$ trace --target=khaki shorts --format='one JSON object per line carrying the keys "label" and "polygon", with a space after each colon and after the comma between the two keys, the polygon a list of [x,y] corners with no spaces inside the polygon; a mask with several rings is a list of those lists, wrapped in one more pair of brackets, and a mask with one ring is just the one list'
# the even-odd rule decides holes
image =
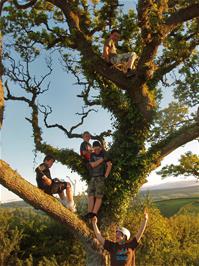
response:
{"label": "khaki shorts", "polygon": [[105,177],[101,176],[97,177],[92,177],[88,184],[88,188],[87,193],[88,191],[88,196],[92,196],[99,197],[99,198],[103,197],[104,191],[104,181]]}
{"label": "khaki shorts", "polygon": [[120,64],[126,62],[128,62],[129,59],[134,57],[137,58],[137,56],[135,52],[131,52],[127,53],[113,55],[110,59],[110,62],[113,64]]}

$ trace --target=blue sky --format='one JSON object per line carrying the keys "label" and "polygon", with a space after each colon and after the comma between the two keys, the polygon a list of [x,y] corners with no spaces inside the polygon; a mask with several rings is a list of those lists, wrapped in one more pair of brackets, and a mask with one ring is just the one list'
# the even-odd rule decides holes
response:
{"label": "blue sky", "polygon": [[[24,118],[30,116],[30,111],[24,103],[10,101],[6,103],[4,124],[1,133],[1,155],[2,159],[9,163],[12,168],[16,170],[27,180],[36,185],[34,169],[43,159],[43,154],[37,153],[34,163],[35,154],[31,126]],[[74,113],[81,112],[82,103],[81,99],[75,96],[80,92],[80,87],[74,84],[76,81],[73,76],[64,72],[57,55],[53,55],[53,72],[49,79],[51,82],[50,90],[41,97],[39,103],[51,105],[53,109],[53,113],[49,118],[49,122],[58,122],[68,128],[75,124],[79,121],[79,117]],[[69,139],[60,131],[56,129],[43,129],[43,139],[53,146],[65,148],[72,148],[78,153],[81,139]],[[108,129],[110,124],[110,114],[103,110],[100,110],[96,113],[91,113],[85,124],[76,131],[78,133],[88,130],[92,133],[98,133],[103,130]],[[59,163],[55,163],[51,171],[53,177],[65,178],[66,176],[70,176],[72,180],[76,182],[76,193],[86,190],[86,185],[80,181],[80,177]],[[176,163],[180,156],[186,151],[190,150],[196,154],[199,149],[198,141],[194,141],[178,149],[170,155],[162,162],[162,166],[168,163]],[[17,199],[18,197],[1,186],[0,201],[5,202],[5,201]],[[42,61],[38,60],[32,69],[33,73],[40,76],[45,73],[44,62],[44,57]],[[148,179],[151,185],[157,184],[164,182],[173,181],[172,177],[168,179],[161,181],[160,177],[153,172]],[[165,106],[172,100],[171,91],[167,89],[164,94],[164,100],[161,105]],[[20,90],[17,85],[10,84],[11,88],[18,93]],[[132,4],[132,1],[120,1],[125,3],[125,8],[129,8]]]}

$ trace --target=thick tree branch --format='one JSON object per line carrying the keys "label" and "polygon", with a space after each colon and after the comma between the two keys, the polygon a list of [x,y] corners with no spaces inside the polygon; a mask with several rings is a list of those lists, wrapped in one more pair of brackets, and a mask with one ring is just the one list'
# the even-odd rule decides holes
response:
{"label": "thick tree branch", "polygon": [[152,156],[153,154],[157,154],[156,161],[158,163],[160,163],[164,158],[165,157],[176,149],[185,144],[189,142],[198,138],[199,136],[199,122],[197,121],[191,125],[185,126],[184,126],[168,137],[164,140],[152,146],[149,150],[147,154],[147,156]]}
{"label": "thick tree branch", "polygon": [[100,247],[93,235],[92,231],[88,228],[86,224],[78,218],[78,216],[74,214],[60,204],[56,199],[49,195],[48,195],[28,182],[24,179],[5,162],[1,160],[0,163],[0,183],[5,187],[10,190],[36,208],[40,209],[59,222],[68,228],[74,235],[78,239],[89,249],[93,249],[93,252],[97,251],[101,251]]}
{"label": "thick tree branch", "polygon": [[192,19],[198,17],[199,17],[199,4],[195,4],[191,5],[189,7],[183,8],[174,13],[169,17],[166,19],[165,24],[173,27],[179,24]]}

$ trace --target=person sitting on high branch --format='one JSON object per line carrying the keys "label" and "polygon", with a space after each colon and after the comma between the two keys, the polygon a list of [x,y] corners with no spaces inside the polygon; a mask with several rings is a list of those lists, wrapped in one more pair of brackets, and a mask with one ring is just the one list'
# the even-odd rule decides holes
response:
{"label": "person sitting on high branch", "polygon": [[145,209],[144,216],[144,220],[143,220],[137,233],[133,238],[132,240],[128,240],[130,239],[130,234],[129,230],[123,227],[120,227],[116,229],[116,242],[114,242],[107,240],[102,236],[97,224],[97,217],[93,217],[92,220],[93,228],[97,239],[110,254],[111,260],[111,266],[135,266],[135,250],[143,234],[147,224],[148,220],[148,214],[146,210]]}
{"label": "person sitting on high branch", "polygon": [[129,77],[133,76],[135,74],[133,70],[134,63],[137,58],[137,54],[135,52],[131,52],[119,54],[117,53],[117,49],[116,47],[119,40],[121,36],[120,31],[116,29],[113,29],[109,37],[105,42],[103,52],[103,58],[107,61],[105,62],[110,63],[114,65],[120,64],[127,63],[127,71],[126,76]]}

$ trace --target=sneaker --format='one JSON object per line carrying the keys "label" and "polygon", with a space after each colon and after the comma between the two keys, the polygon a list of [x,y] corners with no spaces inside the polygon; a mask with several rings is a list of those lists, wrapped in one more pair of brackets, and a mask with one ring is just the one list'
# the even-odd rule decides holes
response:
{"label": "sneaker", "polygon": [[76,206],[74,202],[75,201],[69,201],[68,203],[67,201],[67,206],[66,206],[70,211],[74,212],[78,211],[76,210]]}
{"label": "sneaker", "polygon": [[136,75],[135,71],[131,70],[128,70],[126,74],[127,79],[128,78],[132,77]]}
{"label": "sneaker", "polygon": [[95,216],[97,216],[95,213],[91,212],[87,213],[84,217],[86,219],[91,219]]}
{"label": "sneaker", "polygon": [[84,219],[87,219],[85,220],[92,218],[92,212],[88,212],[85,216],[84,214]]}

